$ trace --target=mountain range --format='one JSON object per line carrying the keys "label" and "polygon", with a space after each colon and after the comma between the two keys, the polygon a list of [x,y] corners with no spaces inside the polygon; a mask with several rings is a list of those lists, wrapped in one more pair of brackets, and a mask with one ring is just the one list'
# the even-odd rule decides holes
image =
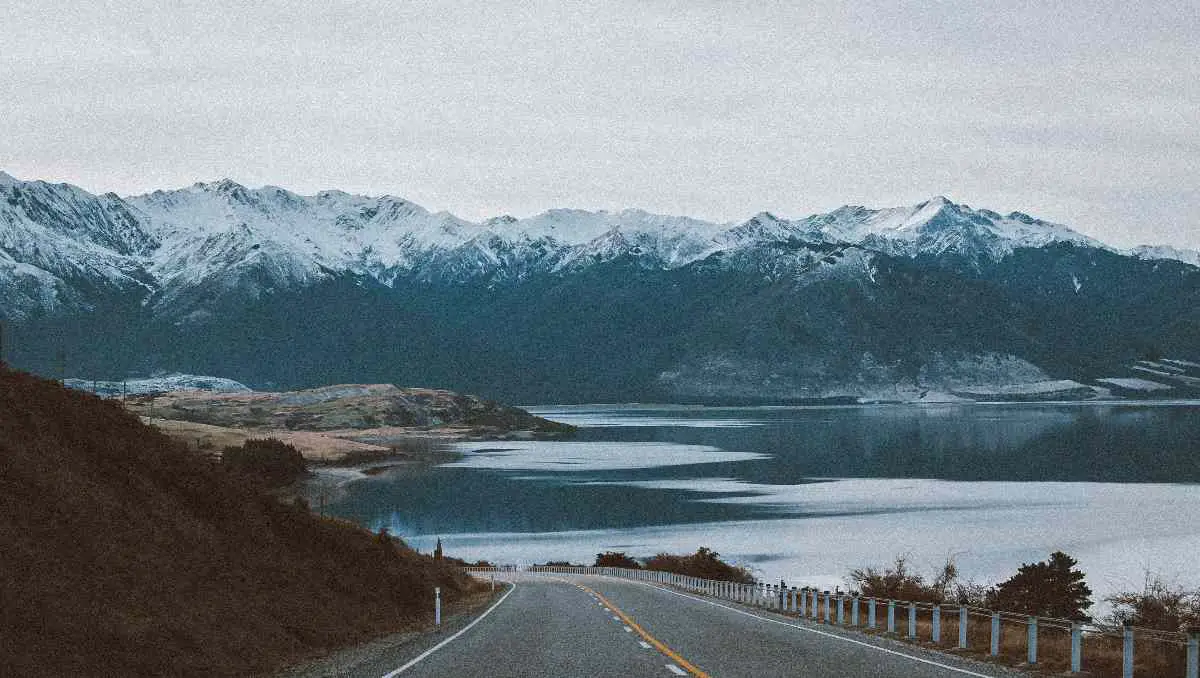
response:
{"label": "mountain range", "polygon": [[[0,317],[10,329],[4,356],[18,367],[91,379],[170,371],[221,375],[256,387],[297,388],[327,383],[384,381],[462,390],[529,402],[599,400],[791,401],[818,398],[914,399],[942,394],[997,393],[1006,388],[1059,382],[1096,393],[1146,377],[1136,361],[1200,360],[1200,253],[1163,247],[1120,251],[1069,228],[1018,212],[1000,213],[936,197],[908,207],[877,209],[853,206],[789,221],[764,212],[739,223],[718,223],[633,210],[615,212],[556,209],[523,220],[503,215],[477,224],[391,196],[369,197],[328,190],[307,197],[274,187],[251,189],[227,180],[135,196],[95,195],[71,185],[18,180],[0,171]],[[1194,384],[1163,377],[1165,389],[1187,394]]]}

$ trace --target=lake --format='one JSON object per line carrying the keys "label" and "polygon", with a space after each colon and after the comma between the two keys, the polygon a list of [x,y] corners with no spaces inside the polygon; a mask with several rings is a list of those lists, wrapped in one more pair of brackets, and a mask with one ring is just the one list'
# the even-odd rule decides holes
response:
{"label": "lake", "polygon": [[371,476],[342,474],[328,511],[376,529],[384,526],[426,552],[440,536],[448,555],[512,564],[562,560],[590,564],[598,551],[616,550],[643,557],[661,551],[684,553],[705,545],[770,580],[785,579],[789,585],[844,586],[848,570],[886,564],[903,554],[928,574],[952,556],[965,577],[985,583],[1006,579],[1020,566],[1060,549],[1077,558],[1098,598],[1122,590],[1140,590],[1149,572],[1175,584],[1200,587],[1200,429],[1200,402],[782,407],[586,406],[528,408],[536,414],[580,427],[571,440],[457,444],[461,459],[437,466],[398,469]]}

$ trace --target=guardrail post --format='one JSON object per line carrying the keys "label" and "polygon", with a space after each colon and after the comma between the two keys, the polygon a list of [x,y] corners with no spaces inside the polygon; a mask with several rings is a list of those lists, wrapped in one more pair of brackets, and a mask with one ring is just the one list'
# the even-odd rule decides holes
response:
{"label": "guardrail post", "polygon": [[990,652],[991,656],[999,656],[1001,630],[1000,617],[999,612],[993,612],[991,619],[991,633]]}
{"label": "guardrail post", "polygon": [[868,606],[868,628],[872,629],[876,628],[876,607],[877,603],[876,599],[873,597],[869,599]]}
{"label": "guardrail post", "polygon": [[832,594],[828,591],[824,591],[825,604],[824,621],[827,625],[831,623],[832,613]]}
{"label": "guardrail post", "polygon": [[1122,674],[1123,678],[1133,678],[1134,652],[1134,635],[1132,627],[1127,625],[1124,627],[1123,648],[1123,670]]}
{"label": "guardrail post", "polygon": [[1070,627],[1071,647],[1071,673],[1077,673],[1081,671],[1082,627],[1081,623],[1077,622],[1072,622]]}
{"label": "guardrail post", "polygon": [[896,633],[895,608],[896,604],[894,600],[889,600],[887,610],[887,632],[892,634]]}
{"label": "guardrail post", "polygon": [[968,625],[968,608],[964,605],[959,607],[958,647],[961,649],[967,649],[968,643],[967,635]]}
{"label": "guardrail post", "polygon": [[934,644],[940,644],[941,632],[941,608],[940,604],[935,604],[932,610],[931,633],[931,639]]}
{"label": "guardrail post", "polygon": [[1037,661],[1038,623],[1038,619],[1034,616],[1029,616],[1027,624],[1027,662],[1031,665],[1036,665]]}
{"label": "guardrail post", "polygon": [[819,595],[817,589],[813,588],[811,592],[810,610],[811,616],[814,620],[819,620]]}
{"label": "guardrail post", "polygon": [[915,602],[910,601],[908,609],[908,638],[915,640],[917,637],[917,610]]}
{"label": "guardrail post", "polygon": [[790,597],[788,611],[793,612],[793,613],[797,612],[797,589],[793,586],[790,590]]}
{"label": "guardrail post", "polygon": [[855,627],[859,627],[859,599],[857,595],[851,597],[851,626]]}
{"label": "guardrail post", "polygon": [[799,601],[799,617],[804,618],[807,614],[808,591],[807,587],[802,587],[799,591],[798,599]]}
{"label": "guardrail post", "polygon": [[1189,630],[1187,646],[1186,678],[1200,678],[1200,630]]}
{"label": "guardrail post", "polygon": [[837,597],[837,625],[842,627],[845,623],[845,597],[839,594]]}

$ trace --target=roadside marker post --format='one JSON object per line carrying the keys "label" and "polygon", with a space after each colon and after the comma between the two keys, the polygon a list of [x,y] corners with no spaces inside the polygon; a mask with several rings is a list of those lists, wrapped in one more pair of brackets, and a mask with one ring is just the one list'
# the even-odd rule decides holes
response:
{"label": "roadside marker post", "polygon": [[441,627],[441,606],[440,587],[435,587],[435,626]]}

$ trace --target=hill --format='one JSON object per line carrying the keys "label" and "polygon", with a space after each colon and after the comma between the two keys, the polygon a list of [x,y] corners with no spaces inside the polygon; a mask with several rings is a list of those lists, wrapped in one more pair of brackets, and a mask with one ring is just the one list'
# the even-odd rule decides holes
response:
{"label": "hill", "polygon": [[428,624],[431,590],[438,585],[452,604],[471,593],[472,581],[447,565],[422,556],[395,541],[379,539],[357,527],[316,517],[305,509],[280,503],[249,479],[229,473],[143,424],[120,405],[0,366],[0,571],[0,675],[240,676],[267,673],[290,661],[377,635]]}

